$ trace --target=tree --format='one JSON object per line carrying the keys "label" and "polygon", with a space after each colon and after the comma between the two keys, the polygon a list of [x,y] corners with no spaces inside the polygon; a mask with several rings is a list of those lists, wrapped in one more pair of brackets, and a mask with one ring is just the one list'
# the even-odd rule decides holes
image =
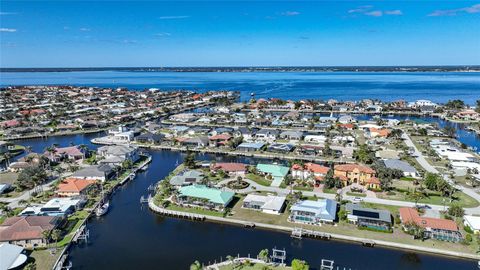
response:
{"label": "tree", "polygon": [[190,265],[190,270],[201,270],[202,268],[202,266],[198,260],[195,261],[195,262]]}
{"label": "tree", "polygon": [[188,151],[186,156],[184,160],[184,163],[186,167],[191,169],[195,168],[195,157],[193,153],[194,152]]}
{"label": "tree", "polygon": [[401,137],[403,133],[404,132],[400,129],[393,129],[389,135],[388,136],[389,138],[393,138],[397,139],[401,138]]}
{"label": "tree", "polygon": [[478,113],[480,113],[480,99],[478,100],[476,100],[476,104],[475,111]]}
{"label": "tree", "polygon": [[465,212],[463,208],[457,203],[452,203],[449,208],[448,210],[448,214],[455,217],[463,217]]}
{"label": "tree", "polygon": [[370,150],[366,144],[361,144],[358,149],[354,152],[354,156],[356,160],[362,163],[367,164],[371,164],[374,160],[374,155],[373,151]]}
{"label": "tree", "polygon": [[421,136],[427,136],[428,134],[428,132],[426,128],[422,128],[418,129],[418,134]]}
{"label": "tree", "polygon": [[30,166],[21,171],[18,177],[17,182],[17,186],[22,189],[29,188],[33,188],[43,183],[48,177],[44,169],[38,166]]}
{"label": "tree", "polygon": [[451,126],[445,126],[443,130],[444,133],[449,137],[454,138],[456,135],[456,131],[455,127]]}
{"label": "tree", "polygon": [[259,252],[258,257],[259,259],[264,261],[267,262],[269,257],[268,258],[269,254],[269,250],[267,249],[263,249]]}
{"label": "tree", "polygon": [[407,195],[410,199],[414,200],[415,204],[416,206],[420,200],[424,198],[425,198],[425,194],[422,192],[418,191],[415,189],[414,191]]}
{"label": "tree", "polygon": [[426,188],[432,190],[436,191],[437,189],[437,185],[439,181],[440,177],[438,174],[430,173],[426,173],[424,179],[424,183]]}
{"label": "tree", "polygon": [[292,262],[292,270],[307,270],[309,269],[309,265],[304,261],[297,259],[293,259]]}
{"label": "tree", "polygon": [[423,239],[424,235],[425,229],[414,222],[410,222],[405,225],[405,226],[407,229],[407,233],[408,233],[414,236],[415,239]]}
{"label": "tree", "polygon": [[62,235],[62,231],[58,229],[54,229],[51,234],[51,239],[55,241],[55,245],[57,246],[58,241],[61,237]]}
{"label": "tree", "polygon": [[457,100],[449,100],[445,105],[446,108],[451,109],[461,109],[465,107],[465,104],[463,100],[455,99]]}

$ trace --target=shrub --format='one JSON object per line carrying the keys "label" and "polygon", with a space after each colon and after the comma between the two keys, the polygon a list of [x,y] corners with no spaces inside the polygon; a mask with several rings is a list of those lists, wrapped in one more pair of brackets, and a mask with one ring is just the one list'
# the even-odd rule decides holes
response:
{"label": "shrub", "polygon": [[472,229],[468,226],[464,226],[464,229],[466,232],[471,234],[474,233]]}
{"label": "shrub", "polygon": [[472,242],[472,235],[471,234],[467,234],[465,237],[465,241],[468,243]]}

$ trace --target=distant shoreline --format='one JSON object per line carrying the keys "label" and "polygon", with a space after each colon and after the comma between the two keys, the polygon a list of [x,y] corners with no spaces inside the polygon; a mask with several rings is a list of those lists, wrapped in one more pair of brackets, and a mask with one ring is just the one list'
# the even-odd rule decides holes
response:
{"label": "distant shoreline", "polygon": [[165,67],[86,67],[70,68],[66,67],[62,68],[0,68],[0,72],[72,72],[103,71],[157,72],[247,72],[333,72],[480,72],[480,65],[457,65],[455,66],[281,66],[271,67],[267,66],[261,67],[257,66],[249,67]]}

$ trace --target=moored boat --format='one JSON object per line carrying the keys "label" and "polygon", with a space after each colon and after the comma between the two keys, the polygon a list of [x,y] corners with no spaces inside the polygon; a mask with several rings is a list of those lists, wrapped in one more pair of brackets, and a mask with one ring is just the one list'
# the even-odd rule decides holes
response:
{"label": "moored boat", "polygon": [[99,217],[104,215],[108,212],[109,206],[109,201],[104,202],[101,206],[96,209],[96,216]]}

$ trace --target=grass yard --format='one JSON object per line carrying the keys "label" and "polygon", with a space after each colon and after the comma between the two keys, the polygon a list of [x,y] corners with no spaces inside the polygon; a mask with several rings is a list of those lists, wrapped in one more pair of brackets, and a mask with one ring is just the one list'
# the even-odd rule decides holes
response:
{"label": "grass yard", "polygon": [[[45,249],[46,250],[35,250],[31,252],[30,257],[32,258],[36,265],[36,269],[39,270],[48,270],[52,269],[59,255],[60,251],[58,249],[56,254],[51,254],[51,252],[50,251]],[[26,262],[30,262],[30,258],[29,260]]]}
{"label": "grass yard", "polygon": [[223,217],[223,212],[220,212],[209,210],[198,208],[188,208],[182,207],[175,205],[169,205],[166,209],[170,210],[186,212],[196,214],[205,215],[209,215],[214,216]]}
{"label": "grass yard", "polygon": [[359,197],[366,197],[366,194],[362,193],[352,192],[346,192],[346,195],[350,196]]}
{"label": "grass yard", "polygon": [[272,181],[265,179],[265,177],[257,175],[250,173],[246,175],[246,178],[251,180],[255,182],[260,185],[265,186],[270,186]]}

